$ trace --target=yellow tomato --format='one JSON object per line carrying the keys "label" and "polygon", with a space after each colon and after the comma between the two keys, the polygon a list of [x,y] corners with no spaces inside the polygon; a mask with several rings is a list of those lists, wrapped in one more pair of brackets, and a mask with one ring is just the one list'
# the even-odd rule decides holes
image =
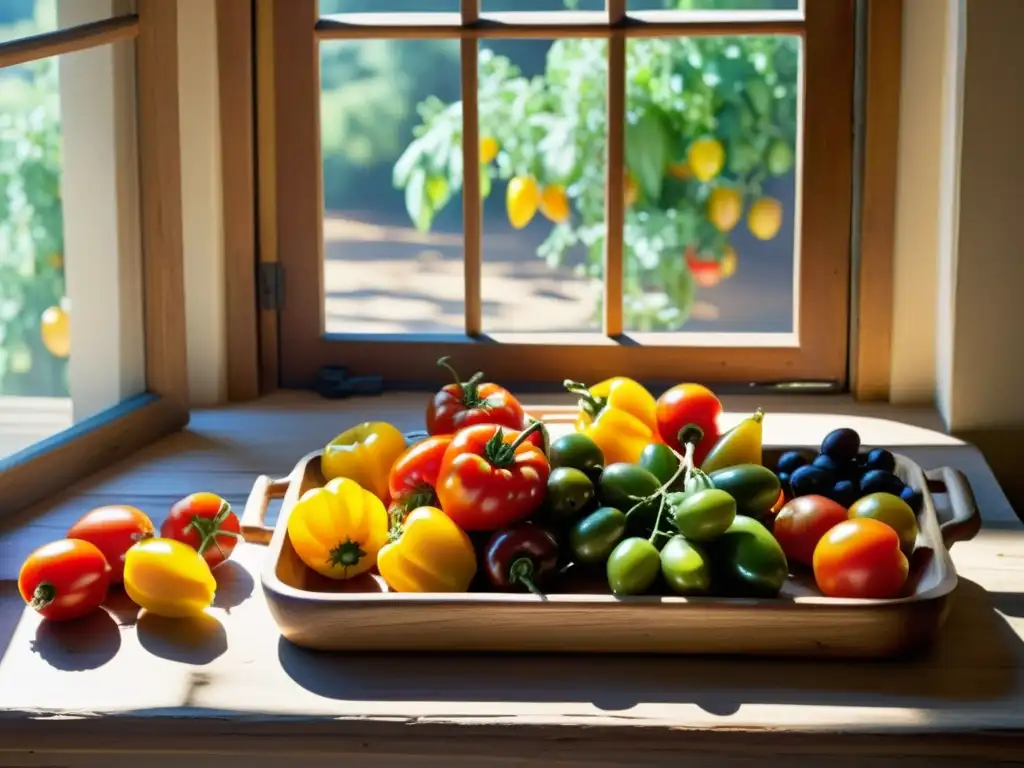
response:
{"label": "yellow tomato", "polygon": [[69,320],[68,314],[59,306],[51,306],[44,311],[41,317],[40,331],[43,344],[50,353],[59,358],[66,358],[69,354],[70,349]]}
{"label": "yellow tomato", "polygon": [[637,183],[631,172],[627,171],[625,175],[624,188],[624,203],[627,208],[635,204],[639,197],[639,189]]}
{"label": "yellow tomato", "polygon": [[726,279],[735,274],[738,262],[738,257],[735,250],[730,246],[726,245],[724,250],[724,254],[720,264],[721,278]]}
{"label": "yellow tomato", "polygon": [[706,138],[694,141],[689,148],[687,158],[688,164],[694,176],[702,182],[707,182],[715,178],[722,170],[725,160],[725,151],[723,146],[717,139]]}
{"label": "yellow tomato", "polygon": [[727,232],[733,229],[740,220],[742,213],[742,196],[738,189],[730,187],[718,187],[713,190],[708,199],[708,217],[712,224],[721,232]]}
{"label": "yellow tomato", "polygon": [[783,211],[781,202],[773,198],[765,198],[758,199],[751,207],[748,216],[748,227],[754,236],[762,240],[771,240],[777,235],[781,227]]}
{"label": "yellow tomato", "polygon": [[287,528],[289,539],[296,553],[307,566],[328,578],[345,579],[354,577],[367,571],[376,564],[378,552],[388,543],[389,533],[388,514],[381,500],[352,479],[336,478],[323,487],[310,489],[295,504],[288,518]]}
{"label": "yellow tomato", "polygon": [[499,145],[496,139],[490,136],[486,136],[481,138],[479,146],[481,164],[486,165],[490,163],[496,158],[499,151]]}
{"label": "yellow tomato", "polygon": [[693,175],[687,163],[685,162],[673,162],[668,165],[668,169],[669,175],[676,179],[684,181],[690,179]]}
{"label": "yellow tomato", "polygon": [[325,447],[321,460],[321,468],[326,481],[341,477],[350,478],[385,502],[389,500],[388,479],[391,468],[407,447],[403,434],[394,426],[385,422],[364,422],[341,433]]}
{"label": "yellow tomato", "polygon": [[507,187],[506,202],[507,214],[511,225],[516,229],[523,229],[531,222],[537,211],[541,201],[541,191],[537,182],[532,176],[516,176],[511,179]]}
{"label": "yellow tomato", "polygon": [[170,618],[188,617],[200,614],[212,604],[216,588],[216,582],[206,561],[195,549],[179,541],[165,538],[148,538],[132,546],[125,555],[124,578],[125,591],[134,602],[151,613]]}
{"label": "yellow tomato", "polygon": [[568,221],[570,217],[570,211],[569,202],[564,187],[560,185],[550,185],[543,190],[540,202],[540,212],[553,223],[559,224]]}
{"label": "yellow tomato", "polygon": [[408,514],[403,523],[401,537],[381,549],[378,556],[378,570],[391,589],[397,592],[466,592],[477,570],[476,557],[472,542],[464,531],[439,509],[434,507],[419,507]]}

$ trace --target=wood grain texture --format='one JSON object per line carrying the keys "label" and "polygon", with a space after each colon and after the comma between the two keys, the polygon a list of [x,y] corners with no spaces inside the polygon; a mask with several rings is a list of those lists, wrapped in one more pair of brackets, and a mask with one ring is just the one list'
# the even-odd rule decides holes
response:
{"label": "wood grain texture", "polygon": [[93,22],[6,42],[0,42],[0,69],[42,59],[133,39],[139,34],[139,18],[132,13],[112,18]]}
{"label": "wood grain texture", "polygon": [[[284,497],[261,578],[268,605],[285,638],[304,648],[338,651],[458,651],[557,652],[569,648],[582,653],[630,653],[772,655],[811,658],[864,658],[901,655],[930,641],[943,625],[958,577],[946,546],[977,533],[978,511],[967,487],[951,469],[935,475],[949,480],[954,521],[942,532],[924,473],[913,461],[898,455],[897,470],[904,481],[926,494],[919,522],[921,528],[906,594],[895,600],[854,601],[824,598],[810,579],[799,575],[787,581],[778,600],[687,598],[669,595],[612,597],[602,578],[574,579],[571,572],[542,598],[527,594],[483,591],[455,594],[396,594],[374,573],[343,582],[320,577],[303,563],[287,536],[287,522],[298,500],[308,491],[324,484],[318,451],[301,460],[286,480],[258,479],[246,508],[249,540],[265,541],[267,531],[258,525],[259,512],[272,496]],[[572,412],[534,412],[530,414],[547,422],[553,440],[571,429]],[[766,454],[767,461],[777,459],[779,449]]]}
{"label": "wood grain texture", "polygon": [[148,389],[184,409],[188,407],[187,345],[185,313],[178,84],[177,3],[160,0],[138,0],[139,33],[136,45],[141,229],[142,235],[146,356],[146,380]]}
{"label": "wood grain texture", "polygon": [[[505,18],[488,13],[467,27],[458,13],[447,27],[441,14],[396,27],[394,17],[347,15],[317,21],[308,0],[274,6],[278,20],[273,26],[276,55],[276,174],[279,241],[288,245],[281,258],[286,270],[286,299],[281,314],[281,383],[287,387],[309,387],[323,365],[344,365],[354,374],[380,374],[392,385],[433,380],[440,355],[455,355],[464,366],[506,381],[561,382],[566,376],[587,381],[628,372],[638,379],[652,381],[690,379],[709,383],[811,380],[846,382],[848,363],[854,25],[853,4],[846,0],[816,0],[806,5],[806,15],[737,13],[678,15],[635,13],[610,24],[605,12],[595,16],[595,28],[578,24],[584,12],[557,15],[521,13]],[[677,346],[672,343],[602,336],[606,344],[566,343],[543,337],[544,343],[507,343],[488,333],[449,339],[426,336],[334,338],[324,336],[322,197],[318,193],[320,174],[317,71],[314,39],[463,37],[553,37],[576,35],[616,38],[638,36],[740,33],[803,35],[804,88],[799,163],[797,326],[790,342],[763,346],[726,341]],[[613,226],[608,292],[617,297],[615,241],[622,234]],[[605,321],[612,332],[622,324],[611,301]],[[472,332],[476,314],[471,290],[467,297],[467,318]],[[618,99],[617,88],[611,89],[608,99]]]}
{"label": "wood grain texture", "polygon": [[[258,263],[274,264],[279,261],[277,210],[276,131],[274,28],[274,0],[255,0],[256,88],[256,141],[257,161],[256,168],[258,235]],[[259,385],[261,394],[268,394],[277,389],[279,382],[278,311],[260,306],[258,311],[259,341]]]}
{"label": "wood grain texture", "polygon": [[[475,39],[465,38],[460,41],[460,62],[462,110],[463,191],[464,291],[464,331],[468,337],[482,333],[482,291],[483,251],[482,236],[483,224],[482,213],[481,180],[479,174],[465,171],[480,166],[480,138],[478,97],[479,45]],[[462,24],[473,24],[478,20],[480,13],[480,0],[460,0],[460,19]]]}
{"label": "wood grain texture", "polygon": [[[1024,571],[1019,551],[1023,529],[977,450],[945,435],[933,410],[853,403],[849,397],[726,399],[726,426],[763,405],[767,443],[812,445],[835,426],[854,425],[869,445],[892,444],[923,466],[955,465],[967,474],[985,518],[982,533],[951,550],[961,580],[946,624],[932,648],[900,663],[646,657],[431,655],[313,654],[279,638],[258,583],[267,548],[243,543],[236,551],[237,566],[218,573],[220,594],[209,623],[191,627],[140,617],[116,600],[109,605],[110,615],[63,632],[21,612],[11,580],[28,551],[61,534],[83,511],[105,503],[134,503],[159,523],[174,500],[201,487],[221,492],[240,509],[255,475],[284,473],[296,458],[367,417],[386,418],[405,431],[422,427],[423,395],[391,395],[370,400],[327,401],[305,393],[282,392],[254,403],[196,412],[189,429],[142,450],[37,510],[33,521],[0,536],[0,761],[5,764],[128,765],[133,760],[171,766],[215,752],[255,766],[267,757],[372,758],[386,765],[443,760],[446,764],[487,765],[496,754],[513,764],[676,765],[681,753],[708,765],[820,766],[825,755],[844,768],[864,764],[927,768],[1020,761],[1018,738],[1024,728]],[[125,686],[123,680],[144,678],[146,686]],[[572,404],[567,396],[543,403]]]}
{"label": "wood grain texture", "polygon": [[256,232],[255,139],[253,33],[253,0],[217,0],[217,29],[221,142],[223,227],[227,324],[227,393],[229,401],[244,401],[259,396],[259,343],[256,280]]}
{"label": "wood grain texture", "polygon": [[69,428],[23,451],[0,460],[0,524],[5,519],[118,461],[147,445],[185,426],[189,417],[176,401],[143,394]]}
{"label": "wood grain texture", "polygon": [[861,191],[860,250],[857,266],[858,280],[855,344],[852,349],[851,388],[858,398],[866,400],[887,400],[889,396],[892,344],[894,260],[899,128],[901,45],[903,3],[884,0],[869,0],[867,7],[866,99],[864,133],[863,180]]}
{"label": "wood grain texture", "polygon": [[[844,768],[864,764],[924,768],[1020,761],[1018,738],[1024,730],[1024,563],[1020,555],[1023,528],[978,451],[943,433],[935,411],[853,402],[850,397],[726,397],[726,428],[762,405],[767,444],[813,445],[837,425],[857,428],[867,445],[892,445],[924,467],[954,465],[966,473],[984,518],[981,534],[951,550],[960,580],[946,625],[931,648],[900,663],[655,657],[331,654],[309,653],[280,638],[258,582],[268,548],[243,542],[232,557],[238,564],[218,571],[219,595],[208,622],[190,626],[140,617],[115,595],[105,616],[63,631],[24,613],[11,581],[29,551],[61,535],[85,510],[108,503],[133,503],[160,523],[175,500],[200,488],[214,490],[241,510],[256,475],[284,475],[299,457],[366,418],[385,418],[404,431],[423,428],[423,394],[390,394],[380,398],[331,401],[305,393],[281,392],[260,401],[195,412],[189,427],[70,488],[19,526],[0,534],[0,764],[127,765],[132,760],[171,767],[212,752],[248,756],[227,764],[261,765],[267,757],[373,758],[388,766],[418,759],[422,764],[485,765],[498,754],[511,764],[677,765],[680,753],[701,765],[820,766],[825,755]],[[536,404],[570,406],[573,398],[557,397]],[[945,520],[949,504],[939,495],[936,507]],[[144,678],[147,684],[127,686],[124,681]]]}
{"label": "wood grain texture", "polygon": [[[607,111],[605,209],[605,236],[603,273],[602,330],[609,337],[619,336],[623,331],[623,280],[625,255],[624,249],[626,167],[625,147],[626,113],[626,39],[622,33],[614,33],[608,39],[606,97]],[[618,25],[626,16],[626,0],[614,0],[606,5],[608,25]]]}

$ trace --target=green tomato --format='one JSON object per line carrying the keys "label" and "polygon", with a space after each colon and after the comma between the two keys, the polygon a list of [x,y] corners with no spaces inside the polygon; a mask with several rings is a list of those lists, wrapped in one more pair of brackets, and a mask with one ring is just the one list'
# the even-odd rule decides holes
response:
{"label": "green tomato", "polygon": [[770,173],[774,176],[784,176],[792,168],[793,162],[793,153],[788,143],[780,139],[775,141],[769,149],[767,157],[767,165]]}
{"label": "green tomato", "polygon": [[633,537],[619,542],[608,558],[606,569],[609,586],[614,595],[637,595],[645,593],[653,584],[661,568],[660,553],[648,539]]}
{"label": "green tomato", "polygon": [[776,597],[788,577],[788,562],[780,545],[768,530],[762,524],[750,517],[737,515],[730,528],[709,546],[714,568],[716,590],[719,586],[728,594],[739,597]]}
{"label": "green tomato", "polygon": [[637,463],[641,467],[647,470],[663,484],[668,483],[676,473],[679,468],[679,460],[670,448],[662,443],[653,443],[645,447]]}
{"label": "green tomato", "polygon": [[563,467],[570,467],[581,471],[593,478],[598,478],[604,467],[605,459],[599,446],[589,437],[581,433],[569,433],[559,438],[550,445],[548,452],[549,463],[552,469]]}
{"label": "green tomato", "polygon": [[697,595],[709,593],[711,584],[711,571],[707,555],[700,546],[686,540],[681,534],[671,538],[660,552],[661,572],[666,582],[675,593],[682,595]]}
{"label": "green tomato", "polygon": [[619,461],[605,468],[599,482],[599,496],[603,504],[627,510],[633,507],[639,499],[652,496],[662,485],[652,473],[640,466]]}
{"label": "green tomato", "polygon": [[545,510],[553,522],[571,522],[576,520],[591,504],[595,496],[595,490],[592,482],[580,469],[562,466],[551,471],[547,483]]}
{"label": "green tomato", "polygon": [[735,499],[725,491],[718,489],[707,489],[685,495],[673,505],[672,514],[676,527],[680,534],[693,541],[708,541],[716,538],[725,532],[732,524],[736,516],[737,506]]}
{"label": "green tomato", "polygon": [[626,517],[622,511],[613,507],[601,507],[575,523],[570,532],[569,538],[571,551],[576,562],[588,564],[600,563],[605,561],[622,538],[626,528]]}

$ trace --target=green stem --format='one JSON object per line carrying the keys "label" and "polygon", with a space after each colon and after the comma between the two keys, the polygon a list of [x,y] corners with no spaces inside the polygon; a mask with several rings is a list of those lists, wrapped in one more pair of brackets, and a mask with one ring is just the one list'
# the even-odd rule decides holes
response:
{"label": "green stem", "polygon": [[514,463],[516,449],[526,441],[530,435],[544,428],[543,422],[535,421],[522,431],[512,443],[505,443],[503,430],[499,428],[485,446],[486,457],[493,466],[499,468],[507,468]]}
{"label": "green stem", "polygon": [[467,407],[473,407],[478,406],[481,402],[478,391],[479,385],[483,379],[484,374],[480,371],[476,372],[468,381],[462,381],[458,373],[449,362],[450,358],[447,355],[438,359],[437,365],[448,370],[452,376],[455,384],[460,390],[463,404]]}
{"label": "green stem", "polygon": [[57,591],[53,584],[46,582],[42,582],[36,586],[30,603],[30,607],[37,611],[42,609],[51,604],[57,598]]}
{"label": "green stem", "polygon": [[513,561],[509,569],[509,580],[513,583],[519,583],[526,587],[532,593],[539,596],[543,596],[543,594],[537,587],[533,580],[534,568],[533,561],[526,557],[522,557]]}
{"label": "green stem", "polygon": [[591,393],[588,387],[584,384],[572,380],[566,379],[563,383],[564,388],[569,392],[578,396],[584,401],[592,417],[596,417],[599,412],[606,406],[606,399],[597,397]]}

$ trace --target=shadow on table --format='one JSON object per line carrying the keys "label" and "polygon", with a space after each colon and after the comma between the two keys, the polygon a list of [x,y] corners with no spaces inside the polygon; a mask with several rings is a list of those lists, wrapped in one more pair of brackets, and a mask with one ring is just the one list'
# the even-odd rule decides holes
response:
{"label": "shadow on table", "polygon": [[41,621],[38,626],[32,644],[32,650],[51,666],[62,671],[84,671],[98,669],[115,657],[121,646],[120,629],[116,620],[106,611],[97,610],[77,620],[66,622]]}
{"label": "shadow on table", "polygon": [[1016,686],[1015,669],[1022,657],[1021,641],[994,608],[1013,614],[1024,612],[1024,595],[989,594],[974,582],[961,578],[949,619],[934,645],[910,659],[810,662],[796,659],[773,659],[767,662],[741,658],[608,656],[585,654],[546,655],[440,654],[333,654],[304,650],[281,638],[278,657],[285,672],[301,687],[323,697],[348,700],[589,702],[606,711],[624,711],[640,703],[693,703],[713,715],[731,716],[744,704],[763,703],[786,705],[895,706],[939,709],[1002,698]]}

